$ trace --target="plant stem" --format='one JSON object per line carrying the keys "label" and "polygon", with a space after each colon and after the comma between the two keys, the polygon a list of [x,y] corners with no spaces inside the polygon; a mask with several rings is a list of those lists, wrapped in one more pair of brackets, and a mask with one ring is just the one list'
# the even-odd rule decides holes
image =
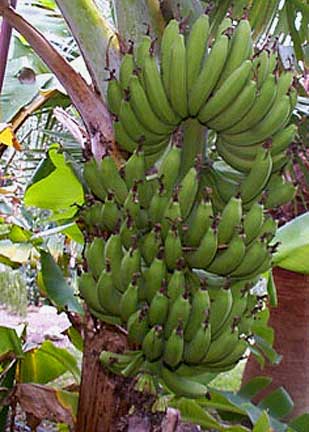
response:
{"label": "plant stem", "polygon": [[72,102],[80,114],[86,126],[89,137],[89,149],[97,159],[101,159],[102,155],[109,149],[117,160],[119,157],[119,152],[115,144],[111,116],[105,104],[99,96],[58,52],[48,41],[43,35],[21,16],[8,6],[4,0],[0,0],[0,12],[10,25],[25,37],[34,50],[42,59],[56,76],[67,92]]}
{"label": "plant stem", "polygon": [[[1,94],[3,87],[4,79],[7,63],[10,44],[12,32],[12,28],[10,24],[8,23],[6,19],[3,18],[0,35],[0,94]],[[17,0],[11,0],[11,6],[12,8],[16,8],[17,2]]]}

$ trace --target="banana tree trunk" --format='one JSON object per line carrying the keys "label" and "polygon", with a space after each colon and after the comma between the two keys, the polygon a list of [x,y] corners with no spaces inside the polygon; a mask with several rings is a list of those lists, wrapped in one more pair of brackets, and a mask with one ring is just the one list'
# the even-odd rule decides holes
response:
{"label": "banana tree trunk", "polygon": [[129,407],[127,400],[120,396],[123,396],[120,390],[122,386],[121,382],[118,382],[117,377],[107,374],[103,368],[99,360],[99,356],[102,350],[109,350],[117,352],[125,351],[126,345],[126,337],[120,334],[115,332],[115,328],[107,325],[96,325],[90,315],[88,315],[85,322],[84,337],[84,347],[82,371],[82,376],[79,401],[77,422],[75,432],[111,432],[115,429],[115,425],[121,416],[127,414]]}
{"label": "banana tree trunk", "polygon": [[244,383],[258,375],[266,375],[272,377],[273,380],[271,386],[262,394],[258,397],[263,398],[267,393],[282,385],[290,394],[296,406],[291,416],[295,416],[309,410],[309,324],[309,276],[289,271],[279,268],[274,268],[274,277],[278,294],[278,308],[271,309],[270,325],[275,331],[275,342],[274,346],[277,352],[283,356],[281,363],[277,366],[272,366],[268,364],[262,370],[253,356],[250,357],[246,366],[243,379]]}

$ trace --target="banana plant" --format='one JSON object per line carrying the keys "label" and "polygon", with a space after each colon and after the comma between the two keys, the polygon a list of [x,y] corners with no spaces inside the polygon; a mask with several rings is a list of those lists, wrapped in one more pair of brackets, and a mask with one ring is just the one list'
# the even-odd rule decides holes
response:
{"label": "banana plant", "polygon": [[[184,22],[191,25],[201,13],[204,7],[211,7],[198,1],[184,0],[180,2],[168,1],[158,2],[114,1],[114,14],[117,31],[113,31],[110,24],[102,16],[92,0],[79,0],[74,2],[67,0],[57,0],[58,5],[78,45],[92,80],[91,86],[86,82],[46,39],[42,33],[28,23],[19,13],[14,11],[7,1],[0,0],[0,12],[4,19],[27,39],[29,43],[56,76],[65,89],[79,113],[85,125],[88,135],[84,145],[85,156],[91,153],[99,160],[108,153],[118,162],[125,156],[116,144],[112,124],[112,116],[107,108],[106,97],[106,79],[112,80],[104,66],[106,65],[110,72],[119,67],[121,55],[129,51],[132,42],[137,43],[143,34],[151,31],[152,36],[160,39],[165,23],[175,16],[187,17]],[[85,330],[85,347],[83,365],[83,377],[81,385],[79,408],[76,430],[112,430],[113,419],[122,411],[126,412],[125,400],[118,397],[117,380],[111,378],[104,373],[98,361],[98,355],[103,349],[115,352],[123,350],[127,344],[125,335],[104,324],[94,333],[94,320],[87,311]],[[256,31],[256,39],[264,31],[277,13],[278,2],[272,2],[261,24],[260,8],[256,0],[247,11]],[[230,7],[230,2],[218,2],[210,12],[213,35]],[[255,172],[249,177],[250,183],[240,191],[249,203],[253,197],[251,191],[255,180]],[[175,106],[183,112],[181,106],[184,100],[175,91],[171,97]],[[249,72],[249,65],[245,63],[242,72],[245,78]],[[229,242],[233,234],[225,232],[221,235]],[[262,166],[269,173],[270,157]],[[264,151],[258,154],[260,163],[268,151]],[[286,97],[281,110],[290,108]],[[209,114],[205,111],[202,120],[207,123]],[[97,394],[104,394],[103,409],[101,399],[97,398]],[[144,22],[150,24],[150,28],[142,29]],[[232,205],[236,208],[239,203],[236,198]],[[241,16],[244,11],[238,7],[237,13]],[[144,112],[140,111],[140,116],[146,121]],[[134,19],[138,22],[139,27],[132,25]],[[89,388],[94,389],[93,394],[89,396]],[[241,244],[241,236],[234,240]],[[195,264],[198,256],[192,254]],[[118,196],[121,205],[125,200]],[[220,266],[211,268],[215,272]],[[191,129],[188,127],[188,139]],[[113,189],[113,185],[109,184],[109,189]],[[128,44],[128,37],[133,41]],[[229,185],[236,184],[228,181]],[[105,177],[105,181],[112,180]]]}

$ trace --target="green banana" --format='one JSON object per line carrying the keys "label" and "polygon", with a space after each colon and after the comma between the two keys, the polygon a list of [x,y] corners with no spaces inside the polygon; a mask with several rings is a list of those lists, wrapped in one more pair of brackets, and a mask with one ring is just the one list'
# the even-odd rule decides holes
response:
{"label": "green banana", "polygon": [[188,94],[189,94],[200,73],[203,64],[205,60],[205,55],[207,55],[207,44],[209,33],[209,18],[207,14],[203,14],[196,20],[191,29],[187,43],[186,57],[187,73],[187,90]]}
{"label": "green banana", "polygon": [[222,85],[206,103],[199,112],[198,117],[199,121],[204,124],[208,124],[209,121],[219,114],[229,106],[234,100],[238,96],[239,92],[243,89],[249,77],[252,66],[252,62],[248,60],[243,63],[226,79]]}
{"label": "green banana", "polygon": [[275,236],[278,226],[278,221],[277,221],[270,216],[269,216],[267,217],[266,217],[264,222],[261,227],[259,234],[260,237],[266,236],[265,235],[271,239]]}
{"label": "green banana", "polygon": [[130,215],[127,215],[127,217],[122,224],[120,228],[120,235],[122,243],[125,249],[128,250],[132,247],[133,243],[133,241],[136,237],[137,233],[136,228]]}
{"label": "green banana", "polygon": [[227,16],[225,16],[220,23],[217,29],[216,37],[219,35],[224,34],[228,29],[232,28],[233,24],[231,17]]}
{"label": "green banana", "polygon": [[251,207],[249,211],[244,215],[243,224],[244,231],[245,235],[245,244],[248,245],[259,236],[261,228],[263,224],[264,220],[264,206],[258,202],[255,202]]}
{"label": "green banana", "polygon": [[230,242],[235,232],[235,229],[240,225],[242,218],[242,200],[238,197],[232,196],[225,207],[223,211],[217,228],[218,230],[218,244],[226,244]]}
{"label": "green banana", "polygon": [[80,277],[78,281],[79,291],[81,295],[84,299],[89,307],[95,311],[104,314],[106,313],[106,309],[101,306],[99,302],[98,295],[97,284],[93,277],[90,273],[83,273]]}
{"label": "green banana", "polygon": [[198,173],[195,167],[192,167],[185,176],[182,180],[179,185],[179,191],[178,196],[181,212],[183,219],[186,219],[191,211],[192,208],[195,201],[198,190],[199,183],[198,180]]}
{"label": "green banana", "polygon": [[229,135],[225,133],[222,136],[228,143],[241,146],[244,145],[253,145],[262,141],[270,137],[277,132],[280,128],[284,126],[290,112],[290,101],[288,96],[283,95],[274,103],[272,107],[264,118],[255,126],[247,131],[242,132],[237,134]]}
{"label": "green banana", "polygon": [[151,231],[146,234],[145,235],[141,240],[140,246],[141,248],[141,253],[144,260],[149,267],[153,261],[158,253],[162,245],[161,238],[161,228],[160,224],[156,224]]}
{"label": "green banana", "polygon": [[186,260],[192,268],[196,268],[207,269],[207,268],[216,255],[218,243],[217,234],[216,230],[212,227],[210,227],[205,234],[202,239],[200,244],[197,249],[193,252],[187,252],[185,255]]}
{"label": "green banana", "polygon": [[211,363],[211,365],[204,365],[208,368],[207,369],[213,372],[223,372],[227,370],[233,369],[236,365],[238,361],[242,358],[248,348],[248,343],[247,341],[243,339],[239,339],[233,350],[228,353],[224,358],[224,359],[217,362]]}
{"label": "green banana", "polygon": [[137,75],[133,75],[130,79],[129,86],[130,103],[138,119],[143,125],[148,130],[159,135],[169,135],[174,127],[163,122],[157,117],[153,111],[146,94],[144,89]]}
{"label": "green banana", "polygon": [[111,232],[113,232],[118,224],[120,220],[121,216],[121,213],[115,200],[115,196],[113,192],[109,192],[105,201],[104,205],[102,206],[101,213],[101,219],[103,224],[105,228]]}
{"label": "green banana", "polygon": [[207,166],[202,172],[202,176],[203,180],[207,187],[210,187],[212,190],[212,194],[217,195],[219,200],[226,204],[231,198],[233,196],[237,195],[239,191],[239,182],[241,179],[237,172],[237,179],[229,177],[226,170],[222,172],[217,168],[215,163],[213,167]]}
{"label": "green banana", "polygon": [[148,361],[152,362],[160,358],[163,353],[164,347],[163,331],[162,326],[158,325],[152,327],[146,335],[143,341],[142,346],[142,350]]}
{"label": "green banana", "polygon": [[113,125],[114,129],[115,139],[120,148],[130,153],[134,152],[138,146],[138,142],[134,141],[128,134],[125,129],[121,121],[115,121]]}
{"label": "green banana", "polygon": [[110,314],[116,316],[120,316],[120,304],[121,294],[114,286],[112,278],[112,274],[110,264],[108,260],[106,260],[106,267],[101,274],[100,278],[97,284],[98,299],[101,306],[103,308]]}
{"label": "green banana", "polygon": [[111,155],[107,155],[102,158],[100,169],[100,178],[103,184],[106,189],[113,192],[118,203],[123,204],[127,196],[128,192],[125,182],[121,177],[118,171],[116,164],[114,160]]}
{"label": "green banana", "polygon": [[174,187],[179,176],[179,173],[181,161],[181,147],[172,144],[170,148],[161,163],[159,167],[158,174],[167,193],[171,193]]}
{"label": "green banana", "polygon": [[170,300],[171,304],[172,302],[173,304],[177,297],[184,294],[186,290],[186,284],[183,267],[181,262],[179,262],[178,265],[179,268],[174,271],[168,283],[167,288],[167,295]]}
{"label": "green banana", "polygon": [[134,273],[140,273],[141,267],[141,252],[134,243],[133,246],[125,253],[121,263],[120,271],[121,275],[121,287],[122,287],[121,291],[124,292],[127,288],[133,277]]}
{"label": "green banana", "polygon": [[272,168],[272,161],[271,156],[269,150],[262,147],[260,147],[257,152],[255,162],[247,177],[246,177],[241,185],[240,190],[240,196],[244,204],[256,198],[266,185],[270,177]]}
{"label": "green banana", "polygon": [[119,115],[120,107],[123,96],[121,87],[119,81],[113,76],[111,76],[108,82],[107,91],[107,99],[109,110],[114,114],[118,116]]}
{"label": "green banana", "polygon": [[[155,185],[156,183],[156,179],[150,179],[146,177],[145,179],[140,181],[138,185],[138,194],[140,203],[142,208],[147,209],[149,208],[152,197],[156,189]],[[146,159],[145,161],[145,169],[146,167]]]}
{"label": "green banana", "polygon": [[186,50],[185,42],[183,34],[178,34],[175,38],[171,51],[170,67],[168,89],[169,89],[168,93],[174,111],[182,118],[187,117],[188,113],[187,86],[187,73]]}
{"label": "green banana", "polygon": [[275,77],[274,75],[270,74],[262,86],[259,93],[257,95],[253,105],[243,118],[241,119],[234,125],[224,131],[227,134],[236,134],[241,133],[250,129],[260,123],[269,111],[273,104],[277,94],[277,89]]}
{"label": "green banana", "polygon": [[155,57],[153,53],[148,52],[145,57],[144,61],[143,70],[143,77],[145,84],[146,92],[151,106],[154,112],[158,117],[159,119],[168,124],[176,125],[180,122],[180,117],[173,110],[167,97],[159,71],[157,66]]}
{"label": "green banana", "polygon": [[179,375],[171,371],[167,368],[163,366],[161,369],[161,376],[164,383],[169,390],[174,394],[179,397],[196,398],[201,398],[206,396],[207,392],[207,387],[202,384]]}
{"label": "green banana", "polygon": [[164,213],[161,223],[161,235],[163,240],[165,240],[169,230],[173,227],[177,227],[182,219],[181,210],[178,195],[179,195],[178,191],[178,187],[174,193]]}
{"label": "green banana", "polygon": [[211,345],[211,325],[206,322],[201,324],[196,332],[190,341],[186,343],[184,351],[184,361],[189,364],[198,365],[207,354],[208,350]]}
{"label": "green banana", "polygon": [[[221,158],[229,165],[234,169],[242,172],[246,173],[251,170],[254,164],[254,160],[250,159],[245,159],[237,154],[233,149],[239,149],[235,146],[233,146],[223,140],[221,136],[218,136],[216,142],[216,149]],[[257,147],[254,147],[254,151],[257,152]],[[223,206],[224,208],[224,203]]]}
{"label": "green banana", "polygon": [[138,291],[139,289],[138,284],[138,280],[139,274],[136,274],[132,276],[132,280],[128,287],[122,295],[120,301],[119,309],[120,311],[120,315],[123,322],[127,322],[129,318],[132,314],[136,312],[138,304]]}
{"label": "green banana", "polygon": [[273,209],[289,202],[293,200],[295,196],[297,191],[297,187],[296,187],[291,183],[286,182],[271,189],[267,190],[267,193],[266,198],[264,204],[267,209]]}
{"label": "green banana", "polygon": [[257,81],[257,85],[258,89],[260,89],[266,80],[269,73],[269,66],[270,56],[268,51],[266,50],[262,50],[259,54],[259,55],[254,58],[253,63],[255,76]]}
{"label": "green banana", "polygon": [[227,59],[225,63],[224,68],[217,86],[220,87],[227,80],[233,73],[238,68],[251,56],[252,52],[252,48],[251,29],[250,24],[248,20],[242,19],[238,24],[233,34],[231,42],[231,46],[229,48],[229,53]]}
{"label": "green banana", "polygon": [[150,202],[149,209],[149,216],[152,223],[161,223],[166,209],[168,205],[169,201],[169,195],[165,190],[162,184],[161,184],[159,188],[154,194]]}
{"label": "green banana", "polygon": [[127,90],[129,85],[130,78],[134,71],[136,66],[134,61],[133,54],[131,53],[126,53],[123,58],[120,66],[119,75],[120,87],[121,85],[122,90]]}
{"label": "green banana", "polygon": [[210,273],[218,274],[223,276],[231,274],[238,266],[242,261],[244,257],[246,248],[244,241],[244,235],[236,232],[230,242],[226,247],[226,249],[218,251],[214,259],[211,263],[207,268],[207,271],[212,272]]}
{"label": "green banana", "polygon": [[184,336],[185,341],[188,342],[193,339],[193,338],[202,324],[207,320],[209,312],[210,304],[210,300],[207,289],[202,285],[193,295],[190,316],[187,326],[185,327]]}
{"label": "green banana", "polygon": [[248,112],[255,102],[257,89],[257,85],[256,82],[251,80],[244,87],[241,91],[239,95],[233,103],[216,116],[206,123],[210,128],[220,132],[228,129],[239,122]]}
{"label": "green banana", "polygon": [[233,305],[233,299],[232,294],[230,289],[226,289],[222,288],[221,289],[215,288],[213,289],[209,288],[209,295],[211,300],[211,304],[209,318],[209,322],[211,327],[212,339],[215,340],[217,335],[224,326],[226,321],[228,318]]}
{"label": "green banana", "polygon": [[100,179],[99,168],[96,160],[95,159],[91,159],[84,164],[84,167],[83,176],[92,193],[98,198],[103,201],[105,200],[107,194],[106,190],[100,181]]}
{"label": "green banana", "polygon": [[111,234],[106,243],[105,250],[105,259],[109,260],[111,268],[113,282],[116,288],[121,291],[121,287],[122,288],[120,275],[121,263],[123,257],[122,244],[121,236],[118,234]]}
{"label": "green banana", "polygon": [[168,338],[165,345],[163,356],[163,360],[169,367],[176,368],[179,364],[181,362],[184,349],[183,329],[182,329],[181,325],[171,331],[173,332],[171,334]]}
{"label": "green banana", "polygon": [[87,265],[90,271],[97,281],[101,273],[105,267],[104,254],[105,256],[105,242],[103,238],[96,237],[88,246],[86,250],[85,255],[87,261]]}
{"label": "green banana", "polygon": [[212,222],[213,213],[212,202],[207,198],[202,200],[191,214],[188,223],[188,229],[184,235],[184,241],[187,246],[197,247],[200,243],[204,234],[206,233],[210,226]]}
{"label": "green banana", "polygon": [[269,65],[269,69],[270,73],[274,73],[277,68],[278,64],[278,54],[277,50],[273,50],[270,52]]}
{"label": "green banana", "polygon": [[135,183],[129,192],[127,197],[124,203],[123,208],[126,214],[130,215],[134,223],[138,229],[142,229],[147,227],[148,223],[148,216],[146,212],[142,210],[140,204],[138,194],[138,183]]}
{"label": "green banana", "polygon": [[148,35],[143,35],[143,36],[135,51],[135,62],[138,68],[143,69],[145,59],[151,49],[152,43],[151,37]]}
{"label": "green banana", "polygon": [[106,323],[113,325],[121,325],[121,321],[120,317],[109,315],[107,312],[103,313],[90,307],[89,306],[89,310],[94,317]]}
{"label": "green banana", "polygon": [[162,282],[166,276],[166,271],[167,271],[165,262],[163,256],[162,250],[160,250],[157,256],[153,261],[149,267],[145,270],[143,275],[145,281],[146,297],[149,304],[150,304],[153,298],[157,292],[159,292],[162,286]]}
{"label": "green banana", "polygon": [[143,356],[141,351],[127,351],[123,354],[116,353],[107,351],[102,351],[100,355],[100,360],[103,366],[110,370],[111,372],[115,374],[128,376],[133,375],[137,373],[144,360]]}
{"label": "green banana", "polygon": [[162,78],[166,92],[169,88],[170,63],[171,61],[171,50],[173,45],[176,38],[179,33],[179,23],[174,19],[170,20],[163,33],[161,43],[161,70]]}
{"label": "green banana", "polygon": [[150,303],[148,313],[148,318],[150,326],[161,324],[162,326],[165,322],[167,317],[169,306],[169,300],[166,294],[166,285],[165,280],[162,284],[161,289],[157,291]]}
{"label": "green banana", "polygon": [[170,306],[170,308],[166,322],[164,328],[164,332],[165,338],[169,337],[174,329],[178,327],[181,322],[184,329],[187,324],[190,314],[190,310],[191,308],[189,300],[186,294],[182,295],[179,295],[175,300]]}
{"label": "green banana", "polygon": [[278,93],[277,94],[277,99],[278,99],[282,96],[286,95],[291,87],[293,82],[294,74],[292,71],[284,71],[280,76],[277,82]]}
{"label": "green banana", "polygon": [[138,117],[135,113],[130,102],[130,101],[123,99],[120,106],[119,119],[128,135],[134,142],[139,143],[143,143],[145,152],[147,147],[152,148],[153,145],[156,144],[160,145],[165,138],[165,135],[153,132],[149,130],[140,122]]}
{"label": "green banana", "polygon": [[91,207],[87,207],[81,211],[80,218],[91,232],[99,230],[104,230],[104,226],[101,215],[102,213],[102,203],[98,202],[95,202]]}
{"label": "green banana", "polygon": [[202,361],[202,365],[211,365],[218,362],[222,360],[232,352],[235,348],[239,340],[239,336],[237,328],[232,329],[232,328],[227,327],[225,331],[215,340],[211,342],[209,349],[206,355]]}
{"label": "green banana", "polygon": [[207,101],[219,79],[219,78],[224,66],[228,51],[228,37],[224,35],[220,35],[215,41],[199,75],[196,80],[191,89],[188,102],[189,110],[191,116],[197,116],[201,108]]}
{"label": "green banana", "polygon": [[177,227],[171,227],[166,236],[164,244],[165,254],[165,261],[168,269],[170,270],[174,270],[177,266],[177,264],[179,260],[182,256],[182,246],[180,237],[178,231]]}
{"label": "green banana", "polygon": [[146,178],[145,173],[145,156],[144,152],[142,148],[138,147],[126,162],[123,168],[124,172],[124,177],[128,190],[132,188],[135,183],[143,181]]}
{"label": "green banana", "polygon": [[231,286],[233,301],[232,307],[228,316],[224,323],[224,325],[216,334],[216,339],[224,332],[227,327],[232,327],[239,323],[240,320],[244,314],[246,310],[248,303],[248,296],[247,292],[251,284],[247,284],[246,281],[242,281],[233,283]]}
{"label": "green banana", "polygon": [[251,243],[247,249],[244,257],[240,265],[232,272],[231,276],[235,278],[241,278],[254,273],[257,268],[264,262],[265,258],[267,258],[269,253],[263,241],[258,238]]}
{"label": "green banana", "polygon": [[142,308],[138,310],[130,316],[127,323],[128,337],[129,342],[141,345],[148,331],[149,331],[147,319],[147,309]]}
{"label": "green banana", "polygon": [[182,179],[192,167],[197,159],[202,159],[202,155],[205,154],[206,139],[206,130],[205,126],[201,125],[196,118],[189,118],[183,122],[183,134],[181,159],[180,178]]}

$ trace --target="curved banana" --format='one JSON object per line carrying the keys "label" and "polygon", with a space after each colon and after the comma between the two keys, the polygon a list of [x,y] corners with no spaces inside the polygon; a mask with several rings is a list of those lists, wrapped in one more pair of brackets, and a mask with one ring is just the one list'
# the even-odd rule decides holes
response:
{"label": "curved banana", "polygon": [[245,250],[244,235],[235,233],[230,243],[226,247],[226,249],[220,250],[217,253],[214,259],[211,263],[207,268],[208,272],[224,276],[232,273],[232,272],[240,263],[243,259],[245,254]]}
{"label": "curved banana", "polygon": [[187,74],[186,51],[185,41],[183,35],[179,34],[176,37],[172,46],[171,54],[170,67],[168,89],[169,89],[168,93],[174,111],[178,114],[183,118],[187,117],[188,113],[187,86]]}
{"label": "curved banana", "polygon": [[231,45],[229,49],[229,54],[225,63],[223,72],[218,83],[218,88],[229,78],[232,73],[244,63],[251,56],[252,52],[252,46],[251,29],[250,24],[248,20],[242,19],[238,24],[232,36]]}
{"label": "curved banana", "polygon": [[173,126],[163,122],[159,119],[153,111],[146,94],[144,89],[137,75],[132,75],[129,84],[129,88],[130,102],[135,113],[140,122],[144,125],[144,127],[154,133],[165,135],[170,134],[173,129]]}
{"label": "curved banana", "polygon": [[245,145],[253,145],[271,137],[274,134],[284,125],[290,113],[290,100],[288,96],[284,95],[274,104],[262,121],[254,127],[244,132],[232,135],[224,134],[222,136],[225,140],[231,144],[240,146]]}
{"label": "curved banana", "polygon": [[243,63],[226,79],[222,85],[206,103],[201,109],[198,115],[199,121],[204,124],[208,124],[208,122],[227,108],[238,95],[245,85],[249,77],[252,66],[252,62],[248,60]]}
{"label": "curved banana", "polygon": [[196,20],[191,29],[187,44],[186,54],[187,74],[187,90],[188,94],[189,94],[201,71],[205,56],[205,53],[207,56],[207,44],[209,33],[209,18],[207,14],[203,14]]}
{"label": "curved banana", "polygon": [[234,102],[220,113],[209,121],[207,123],[208,126],[213,129],[220,132],[228,129],[239,122],[246,114],[254,104],[256,99],[256,94],[257,86],[256,82],[251,80],[242,90]]}
{"label": "curved banana", "polygon": [[270,74],[263,84],[258,94],[257,95],[253,105],[243,118],[239,120],[236,124],[225,130],[225,133],[231,135],[240,133],[248,130],[257,125],[266,115],[272,106],[276,98],[277,93],[277,89],[275,76]]}
{"label": "curved banana", "polygon": [[198,77],[193,85],[189,94],[189,111],[192,116],[196,116],[199,112],[201,108],[207,101],[220,77],[220,75],[224,66],[228,50],[228,36],[222,35],[215,40],[210,52]]}

